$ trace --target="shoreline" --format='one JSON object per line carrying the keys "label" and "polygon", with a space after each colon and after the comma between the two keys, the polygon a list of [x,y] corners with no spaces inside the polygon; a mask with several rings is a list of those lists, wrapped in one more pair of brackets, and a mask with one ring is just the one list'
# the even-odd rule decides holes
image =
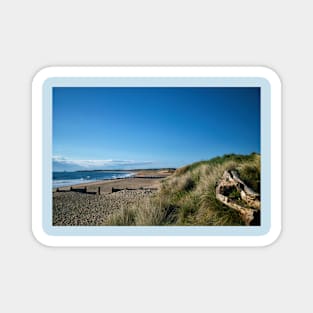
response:
{"label": "shoreline", "polygon": [[160,181],[167,177],[159,178],[158,176],[157,178],[137,177],[128,177],[126,178],[103,180],[85,183],[75,185],[59,187],[57,188],[53,188],[53,193],[75,191],[79,191],[85,188],[86,192],[96,192],[100,188],[100,193],[108,193],[112,192],[112,188],[119,189],[139,189],[152,188],[154,189],[159,187]]}
{"label": "shoreline", "polygon": [[83,183],[85,182],[83,182],[75,184],[67,185],[65,186],[53,187],[52,190],[55,191],[58,189],[63,190],[63,189],[67,189],[71,187],[78,187],[91,186],[97,184],[108,182],[113,182],[115,181],[129,179],[134,177],[134,175],[132,176],[125,177],[119,178],[108,179],[96,180]]}
{"label": "shoreline", "polygon": [[161,181],[173,173],[150,172],[146,171],[136,173],[136,176],[85,183],[77,185],[62,187],[53,190],[53,226],[98,226],[105,225],[112,214],[117,211],[137,205],[143,201],[148,201],[150,197],[154,195],[161,186]]}
{"label": "shoreline", "polygon": [[[57,192],[57,190],[63,191],[67,191],[71,189],[82,188],[87,187],[105,187],[110,184],[114,185],[113,187],[118,187],[116,185],[125,184],[122,182],[129,181],[133,181],[134,186],[140,183],[144,185],[148,185],[152,184],[169,176],[174,172],[166,170],[161,170],[146,170],[134,171],[132,176],[129,176],[120,178],[108,179],[98,180],[69,185],[65,186],[55,187],[51,188],[53,192]],[[131,189],[132,183],[127,183]]]}

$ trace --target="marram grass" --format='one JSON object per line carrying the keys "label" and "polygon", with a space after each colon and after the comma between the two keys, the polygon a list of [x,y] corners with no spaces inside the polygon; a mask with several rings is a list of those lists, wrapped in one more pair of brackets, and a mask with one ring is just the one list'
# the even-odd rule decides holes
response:
{"label": "marram grass", "polygon": [[[108,221],[107,225],[134,225],[149,226],[156,225],[160,226],[164,225],[191,226],[228,226],[245,225],[237,212],[218,201],[215,196],[215,187],[225,170],[237,170],[241,179],[251,188],[260,194],[260,155],[255,153],[248,155],[238,155],[232,154],[214,158],[210,160],[197,162],[177,169],[174,174],[163,180],[159,191],[150,198],[137,203],[131,207],[123,208],[111,215]],[[236,197],[235,191],[230,197]]]}

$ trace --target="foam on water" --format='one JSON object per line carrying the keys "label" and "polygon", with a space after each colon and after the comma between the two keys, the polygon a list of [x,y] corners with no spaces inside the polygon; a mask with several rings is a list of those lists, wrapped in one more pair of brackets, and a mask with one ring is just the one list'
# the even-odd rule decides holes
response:
{"label": "foam on water", "polygon": [[128,172],[122,172],[92,171],[88,172],[84,171],[79,172],[53,172],[53,188],[55,188],[76,185],[86,183],[94,182],[103,180],[107,180],[114,179],[130,177],[134,175],[134,173]]}

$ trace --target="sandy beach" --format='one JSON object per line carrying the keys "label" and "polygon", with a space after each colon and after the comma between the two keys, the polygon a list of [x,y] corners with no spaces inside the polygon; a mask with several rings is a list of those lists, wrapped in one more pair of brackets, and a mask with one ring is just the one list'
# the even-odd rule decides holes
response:
{"label": "sandy beach", "polygon": [[172,174],[170,172],[164,171],[152,171],[147,170],[136,172],[133,177],[120,179],[100,181],[68,187],[63,187],[53,190],[53,226],[98,226],[105,225],[108,218],[114,211],[126,208],[139,202],[144,200],[154,194],[159,189],[161,180]]}

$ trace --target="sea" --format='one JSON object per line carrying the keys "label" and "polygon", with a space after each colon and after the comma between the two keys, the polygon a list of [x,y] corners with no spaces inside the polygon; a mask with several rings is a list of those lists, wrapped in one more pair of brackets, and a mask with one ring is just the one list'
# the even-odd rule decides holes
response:
{"label": "sea", "polygon": [[134,174],[133,172],[121,171],[80,171],[70,172],[67,171],[63,172],[53,172],[53,188],[55,188],[74,185],[105,180],[117,179],[129,177],[133,176]]}

